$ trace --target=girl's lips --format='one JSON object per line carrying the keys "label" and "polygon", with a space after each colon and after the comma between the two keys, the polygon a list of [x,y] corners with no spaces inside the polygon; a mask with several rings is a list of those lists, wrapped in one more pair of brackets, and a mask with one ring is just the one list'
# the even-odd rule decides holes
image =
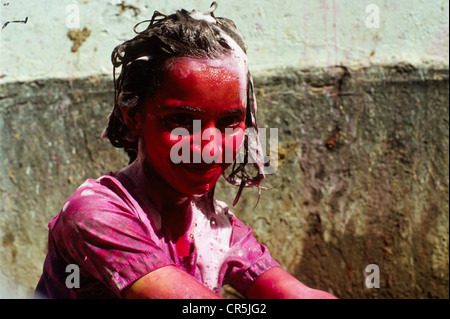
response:
{"label": "girl's lips", "polygon": [[216,170],[217,169],[221,166],[216,163],[209,164],[195,163],[182,163],[183,166],[189,170],[191,170],[194,172],[202,173],[204,174],[210,171]]}

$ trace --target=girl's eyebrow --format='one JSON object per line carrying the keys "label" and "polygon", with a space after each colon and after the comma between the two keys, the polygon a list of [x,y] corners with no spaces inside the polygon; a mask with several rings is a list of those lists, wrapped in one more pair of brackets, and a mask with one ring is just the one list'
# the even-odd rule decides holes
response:
{"label": "girl's eyebrow", "polygon": [[169,106],[162,106],[159,108],[163,111],[183,111],[198,112],[202,112],[202,110],[187,106],[175,106],[177,107]]}
{"label": "girl's eyebrow", "polygon": [[[160,110],[165,111],[169,111],[173,112],[180,111],[185,111],[201,113],[205,113],[205,111],[197,108],[195,108],[188,106],[175,106],[177,107],[169,106],[160,106]],[[227,110],[226,113],[231,114],[236,114],[236,113],[244,115],[246,114],[246,109],[244,108],[234,108]]]}
{"label": "girl's eyebrow", "polygon": [[246,108],[234,108],[236,109],[231,109],[227,111],[227,113],[232,114],[237,114],[235,113],[245,115],[246,113]]}

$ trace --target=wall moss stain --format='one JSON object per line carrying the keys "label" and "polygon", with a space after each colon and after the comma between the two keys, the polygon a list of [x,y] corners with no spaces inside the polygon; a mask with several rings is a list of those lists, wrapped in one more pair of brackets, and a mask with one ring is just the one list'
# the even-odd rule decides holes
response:
{"label": "wall moss stain", "polygon": [[85,26],[82,30],[74,29],[70,29],[67,34],[67,36],[73,43],[71,50],[74,53],[78,51],[81,46],[91,34],[91,30],[90,30],[86,27]]}

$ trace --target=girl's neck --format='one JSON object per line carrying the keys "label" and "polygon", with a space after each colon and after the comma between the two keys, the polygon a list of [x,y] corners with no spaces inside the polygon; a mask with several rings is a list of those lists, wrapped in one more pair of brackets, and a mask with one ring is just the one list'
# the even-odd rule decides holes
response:
{"label": "girl's neck", "polygon": [[192,209],[191,205],[193,197],[178,192],[160,178],[156,172],[148,165],[143,158],[138,157],[134,162],[120,172],[132,180],[137,192],[151,203],[161,216],[161,222],[165,230],[168,234],[175,241],[186,233],[191,224],[192,216]]}

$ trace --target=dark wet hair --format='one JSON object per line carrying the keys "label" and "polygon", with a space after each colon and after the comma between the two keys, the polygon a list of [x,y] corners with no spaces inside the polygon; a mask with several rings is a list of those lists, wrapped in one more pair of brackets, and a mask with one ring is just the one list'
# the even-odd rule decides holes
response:
{"label": "dark wet hair", "polygon": [[[131,134],[122,116],[121,108],[130,108],[129,116],[134,116],[143,106],[146,99],[155,95],[165,76],[165,67],[169,59],[180,57],[209,58],[217,59],[231,53],[232,49],[223,35],[230,36],[246,54],[246,48],[242,37],[232,20],[213,16],[218,3],[213,2],[210,9],[199,19],[193,17],[196,11],[177,10],[175,14],[167,15],[155,11],[151,19],[142,21],[135,26],[134,30],[137,36],[119,45],[113,50],[111,58],[113,66],[115,97],[113,110],[109,116],[108,124],[103,135],[107,137],[115,147],[124,148],[130,159],[130,164],[137,158],[138,146],[138,138]],[[251,76],[248,72],[248,78],[246,126],[246,133],[243,150],[239,161],[235,161],[231,167],[231,172],[228,176],[224,173],[224,178],[233,185],[239,186],[239,190],[233,205],[236,204],[244,187],[256,186],[261,190],[260,183],[264,176],[264,164],[262,150],[258,137],[258,129],[256,119],[256,103]],[[250,162],[257,171],[253,177],[245,168]],[[149,25],[142,31],[137,30],[145,23]],[[116,70],[121,67],[120,75],[116,78]]]}

